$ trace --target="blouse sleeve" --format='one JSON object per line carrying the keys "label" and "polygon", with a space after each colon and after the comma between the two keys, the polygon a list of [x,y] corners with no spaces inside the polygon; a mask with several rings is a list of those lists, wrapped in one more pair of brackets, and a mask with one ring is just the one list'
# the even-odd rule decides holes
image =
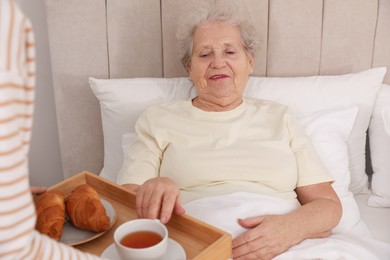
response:
{"label": "blouse sleeve", "polygon": [[320,183],[325,182],[333,182],[334,178],[333,177],[326,167],[309,138],[306,134],[304,130],[293,116],[293,115],[287,112],[287,126],[289,130],[290,134],[290,146],[294,153],[296,159],[298,171],[298,176],[297,187]]}
{"label": "blouse sleeve", "polygon": [[147,180],[158,176],[164,149],[157,139],[156,134],[153,129],[150,118],[150,110],[143,113],[136,123],[136,134],[133,141],[130,143],[127,155],[125,155],[124,162],[118,176],[117,182],[120,184],[142,184]]}
{"label": "blouse sleeve", "polygon": [[28,170],[28,151],[30,142],[34,103],[35,83],[35,54],[33,30],[29,20],[23,14],[16,4],[11,0],[0,0],[0,259],[98,259],[98,257],[82,252],[51,239],[34,230],[36,220],[35,209],[29,187]]}

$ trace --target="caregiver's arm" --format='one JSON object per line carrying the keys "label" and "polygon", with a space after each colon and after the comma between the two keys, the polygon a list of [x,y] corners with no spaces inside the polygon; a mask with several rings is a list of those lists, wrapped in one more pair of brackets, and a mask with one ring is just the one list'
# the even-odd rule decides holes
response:
{"label": "caregiver's arm", "polygon": [[261,259],[270,259],[289,249],[291,246],[295,245],[308,238],[316,238],[330,236],[332,228],[336,226],[340,220],[342,212],[341,204],[337,196],[330,183],[327,182],[295,188],[299,200],[302,206],[288,214],[282,215],[273,215],[261,216],[239,220],[239,224],[249,230],[237,237],[233,242],[233,259],[250,259],[254,257]]}

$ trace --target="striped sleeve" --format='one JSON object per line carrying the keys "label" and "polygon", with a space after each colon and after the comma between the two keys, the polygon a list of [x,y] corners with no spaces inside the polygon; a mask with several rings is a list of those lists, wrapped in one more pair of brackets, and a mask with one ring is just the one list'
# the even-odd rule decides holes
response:
{"label": "striped sleeve", "polygon": [[36,220],[35,209],[29,188],[28,171],[28,153],[30,141],[33,116],[35,85],[35,58],[34,35],[30,22],[12,0],[0,0],[0,259],[98,259],[97,257],[74,249],[40,234],[34,229]]}

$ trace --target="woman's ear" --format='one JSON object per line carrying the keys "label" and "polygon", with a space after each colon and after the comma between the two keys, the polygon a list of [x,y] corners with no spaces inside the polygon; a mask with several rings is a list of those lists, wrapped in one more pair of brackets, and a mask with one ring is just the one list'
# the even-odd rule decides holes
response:
{"label": "woman's ear", "polygon": [[185,67],[188,74],[190,74],[191,70],[191,63],[192,62],[188,61]]}
{"label": "woman's ear", "polygon": [[253,73],[254,63],[254,56],[252,54],[248,54],[249,64],[250,67],[249,74],[252,74]]}

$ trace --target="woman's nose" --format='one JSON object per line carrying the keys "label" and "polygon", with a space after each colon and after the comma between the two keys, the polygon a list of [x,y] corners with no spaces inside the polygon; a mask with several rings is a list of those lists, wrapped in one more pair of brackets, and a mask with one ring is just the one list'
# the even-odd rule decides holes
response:
{"label": "woman's nose", "polygon": [[217,69],[218,69],[222,68],[226,66],[226,61],[222,55],[215,55],[214,54],[213,59],[211,63],[211,67]]}

